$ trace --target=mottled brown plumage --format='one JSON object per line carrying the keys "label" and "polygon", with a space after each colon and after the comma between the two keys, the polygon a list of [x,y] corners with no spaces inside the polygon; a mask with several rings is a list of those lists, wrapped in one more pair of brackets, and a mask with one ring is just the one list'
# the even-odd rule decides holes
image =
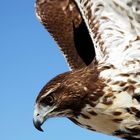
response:
{"label": "mottled brown plumage", "polygon": [[[67,59],[69,63],[72,68],[79,68],[85,66],[85,65],[77,53],[74,41],[74,28],[78,27],[81,22],[81,16],[76,6],[73,1],[66,0],[62,0],[60,1],[56,0],[50,1],[52,0],[47,0],[43,1],[37,0],[37,4],[36,9],[38,15],[41,19],[41,21],[48,30],[53,36],[54,38],[61,47],[61,49],[66,56]],[[56,9],[53,11],[52,13],[52,9]]]}
{"label": "mottled brown plumage", "polygon": [[140,26],[139,22],[140,14],[140,2],[136,0],[127,0],[123,1],[119,0],[112,0],[108,1],[104,0],[46,0],[37,0],[36,5],[36,11],[40,20],[57,42],[62,51],[66,56],[66,58],[70,66],[74,70],[58,75],[46,84],[39,94],[36,100],[34,115],[34,124],[37,129],[42,130],[41,126],[47,118],[58,116],[63,116],[67,117],[79,126],[84,127],[93,131],[97,131],[103,133],[116,136],[130,140],[140,140],[140,69]]}
{"label": "mottled brown plumage", "polygon": [[[86,104],[91,104],[91,106],[95,106],[98,102],[99,98],[105,93],[102,91],[105,86],[103,81],[100,79],[98,79],[98,75],[100,70],[97,70],[96,66],[90,65],[90,66],[77,70],[69,72],[64,73],[59,75],[46,84],[42,90],[37,98],[36,102],[39,103],[47,97],[41,98],[44,94],[45,93],[49,92],[52,88],[55,88],[51,94],[54,98],[55,102],[56,105],[57,103],[57,109],[54,110],[54,114],[55,112],[55,111],[60,113],[61,115],[61,110],[71,110],[71,111],[68,117],[69,117],[81,114],[80,113],[82,108],[84,108]],[[95,72],[96,70],[96,74]]]}
{"label": "mottled brown plumage", "polygon": [[[47,0],[37,0],[36,9],[37,14],[39,18],[42,23],[48,30],[58,44],[60,48],[65,56],[71,68],[74,69],[81,68],[91,63],[95,55],[94,49],[93,46],[93,42],[92,42],[89,34],[87,28],[84,23],[79,10],[77,6],[73,0],[60,0],[62,1],[54,0],[53,1]],[[88,36],[90,37],[88,39],[87,35]],[[81,48],[78,47],[81,46]],[[53,11],[51,10],[54,9]],[[78,55],[76,54],[79,53]]]}
{"label": "mottled brown plumage", "polygon": [[[40,106],[45,106],[50,105],[48,98],[49,96],[53,97],[54,102],[51,106],[56,106],[58,107],[54,109],[52,113],[51,113],[46,117],[59,116],[63,116],[67,117],[73,121],[73,122],[77,121],[74,119],[76,118],[80,115],[81,115],[85,118],[89,119],[89,117],[81,113],[82,109],[86,107],[88,104],[93,107],[94,107],[98,104],[99,100],[104,94],[103,89],[105,86],[104,80],[100,78],[99,80],[98,76],[100,72],[100,69],[97,69],[96,64],[97,66],[96,62],[94,62],[87,67],[86,67],[72,71],[61,74],[57,76],[48,82],[40,92],[36,100],[36,104],[38,104],[38,109],[42,107]],[[89,113],[96,116],[97,114],[92,109]]]}

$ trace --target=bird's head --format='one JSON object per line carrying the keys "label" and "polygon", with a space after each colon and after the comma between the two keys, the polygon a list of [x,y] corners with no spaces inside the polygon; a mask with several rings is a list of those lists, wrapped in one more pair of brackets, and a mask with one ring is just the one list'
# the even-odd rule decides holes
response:
{"label": "bird's head", "polygon": [[71,117],[74,115],[78,115],[78,114],[83,107],[84,105],[84,100],[88,90],[85,83],[84,82],[83,78],[85,78],[85,75],[82,76],[80,72],[82,71],[79,71],[75,73],[73,72],[68,72],[59,75],[54,78],[46,84],[39,94],[36,100],[34,114],[33,122],[35,126],[38,130],[42,130],[41,127],[45,120],[52,117],[60,116]]}

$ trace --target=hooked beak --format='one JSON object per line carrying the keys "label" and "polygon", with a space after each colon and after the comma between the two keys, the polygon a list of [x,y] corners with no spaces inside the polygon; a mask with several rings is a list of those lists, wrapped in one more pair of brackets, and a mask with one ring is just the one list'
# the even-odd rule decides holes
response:
{"label": "hooked beak", "polygon": [[38,109],[35,108],[33,118],[33,123],[36,129],[43,132],[43,129],[41,127],[45,120],[46,120],[43,115],[38,113]]}
{"label": "hooked beak", "polygon": [[38,105],[35,105],[34,113],[33,118],[33,123],[36,129],[40,131],[44,131],[43,130],[41,127],[44,122],[49,118],[49,113],[55,108],[50,109],[50,107],[47,108],[47,106],[45,111],[42,109],[38,108]]}
{"label": "hooked beak", "polygon": [[33,123],[36,129],[43,132],[43,129],[41,127],[43,123],[43,122],[38,119],[34,117],[33,119]]}

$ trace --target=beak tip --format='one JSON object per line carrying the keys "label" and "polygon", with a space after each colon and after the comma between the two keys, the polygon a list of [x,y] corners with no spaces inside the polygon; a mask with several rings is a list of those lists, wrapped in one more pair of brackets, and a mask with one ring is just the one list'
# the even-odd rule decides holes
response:
{"label": "beak tip", "polygon": [[36,129],[42,132],[44,132],[42,128],[41,127],[42,123],[39,121],[35,121],[33,118],[33,123]]}
{"label": "beak tip", "polygon": [[39,127],[36,129],[42,132],[44,132],[42,128],[40,127]]}

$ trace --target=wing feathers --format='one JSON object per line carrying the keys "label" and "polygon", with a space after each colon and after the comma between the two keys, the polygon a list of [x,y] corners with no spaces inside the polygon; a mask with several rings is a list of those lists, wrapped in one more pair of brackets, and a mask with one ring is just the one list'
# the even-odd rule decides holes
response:
{"label": "wing feathers", "polygon": [[85,64],[78,54],[75,46],[74,37],[74,30],[73,25],[76,29],[78,27],[81,22],[81,18],[79,12],[75,6],[75,4],[71,2],[70,4],[69,0],[64,0],[60,1],[56,0],[50,1],[52,0],[44,0],[42,3],[41,0],[38,0],[36,4],[36,12],[39,18],[43,24],[51,34],[54,38],[57,43],[64,54],[71,68],[74,69],[80,68],[84,66],[85,66]]}

